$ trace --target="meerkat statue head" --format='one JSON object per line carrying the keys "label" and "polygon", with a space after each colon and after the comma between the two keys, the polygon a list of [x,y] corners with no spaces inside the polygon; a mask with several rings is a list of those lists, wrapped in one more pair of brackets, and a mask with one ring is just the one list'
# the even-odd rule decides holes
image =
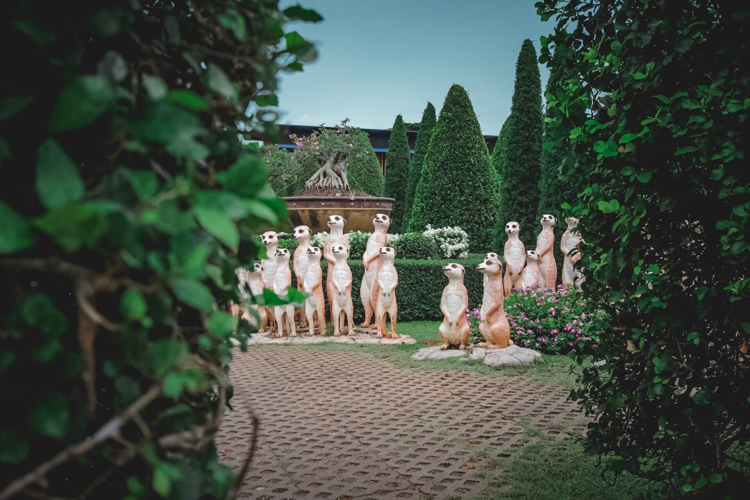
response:
{"label": "meerkat statue head", "polygon": [[379,250],[380,255],[382,260],[392,262],[395,258],[395,254],[396,254],[395,250],[391,247],[381,247]]}
{"label": "meerkat statue head", "polygon": [[505,226],[505,231],[509,236],[513,234],[519,235],[518,234],[520,231],[521,227],[519,223],[515,221],[510,221],[512,222],[508,222]]}
{"label": "meerkat statue head", "polygon": [[565,221],[567,224],[567,229],[570,230],[576,228],[580,220],[574,217],[570,217],[565,219]]}
{"label": "meerkat statue head", "polygon": [[336,215],[332,215],[330,216],[329,216],[327,224],[329,228],[333,229],[335,227],[340,228],[343,230],[345,223],[346,225],[346,221],[342,216]]}
{"label": "meerkat statue head", "polygon": [[284,248],[276,250],[276,261],[281,264],[288,264],[291,255],[288,249]]}
{"label": "meerkat statue head", "polygon": [[539,256],[536,250],[527,250],[526,253],[526,257],[527,261],[535,262],[538,261]]}
{"label": "meerkat statue head", "polygon": [[556,223],[556,219],[553,215],[549,214],[544,214],[541,219],[541,223],[544,228],[548,228],[553,227]]}
{"label": "meerkat statue head", "polygon": [[309,227],[304,225],[301,225],[294,228],[293,236],[297,240],[308,240],[313,235]]}
{"label": "meerkat statue head", "polygon": [[494,252],[489,252],[485,254],[485,260],[496,260],[500,261],[500,258],[498,254]]}
{"label": "meerkat statue head", "polygon": [[309,260],[312,261],[320,261],[322,256],[322,252],[320,248],[316,247],[310,247],[306,252]]}
{"label": "meerkat statue head", "polygon": [[377,214],[373,220],[373,224],[376,229],[383,229],[387,230],[391,223],[391,220],[389,216],[384,214]]}
{"label": "meerkat statue head", "polygon": [[454,263],[450,263],[443,267],[444,273],[449,279],[463,279],[464,273],[465,272],[464,267],[460,264]]}
{"label": "meerkat statue head", "polygon": [[349,257],[349,252],[344,245],[337,244],[332,246],[331,250],[337,260],[345,260]]}
{"label": "meerkat statue head", "polygon": [[476,269],[480,272],[487,275],[494,275],[502,272],[502,265],[500,260],[496,257],[488,257],[491,255],[498,255],[493,253],[488,253],[484,261],[477,265]]}
{"label": "meerkat statue head", "polygon": [[273,245],[278,243],[278,234],[273,231],[269,231],[261,234],[261,239],[262,243],[266,246]]}
{"label": "meerkat statue head", "polygon": [[262,275],[263,268],[261,264],[257,262],[253,264],[253,270],[248,272],[248,276],[258,277]]}

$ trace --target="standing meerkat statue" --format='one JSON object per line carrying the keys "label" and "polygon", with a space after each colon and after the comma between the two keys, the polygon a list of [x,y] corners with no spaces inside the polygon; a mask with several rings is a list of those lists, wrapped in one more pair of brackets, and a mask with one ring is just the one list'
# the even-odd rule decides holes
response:
{"label": "standing meerkat statue", "polygon": [[[262,296],[265,285],[262,278],[262,265],[256,262],[253,266],[253,271],[251,271],[246,273],[246,281],[253,296]],[[253,304],[252,305],[246,306],[255,310],[258,314],[260,318],[260,325],[257,325],[258,331],[264,331],[266,328],[268,320],[268,316],[266,308]],[[243,317],[250,316],[246,311]],[[250,318],[246,318],[251,324]]]}
{"label": "standing meerkat statue", "polygon": [[467,290],[463,282],[465,270],[461,264],[451,263],[443,267],[444,273],[450,281],[443,291],[440,305],[444,318],[439,328],[439,337],[442,350],[448,349],[451,345],[458,345],[461,350],[466,349],[469,343],[470,329],[466,316],[469,302]]}
{"label": "standing meerkat statue", "polygon": [[368,239],[366,249],[363,256],[364,272],[360,288],[360,298],[365,311],[364,320],[362,324],[362,328],[369,328],[372,315],[374,311],[375,299],[372,294],[375,279],[381,264],[380,253],[380,249],[387,246],[387,231],[391,223],[391,219],[386,214],[377,214],[373,220],[374,231]]}
{"label": "standing meerkat statue", "polygon": [[576,271],[574,265],[580,260],[581,256],[580,252],[575,252],[571,256],[571,251],[575,249],[578,244],[584,242],[579,232],[574,231],[580,221],[577,218],[571,217],[566,219],[567,227],[561,238],[560,248],[564,257],[562,275],[562,284],[566,287],[572,286],[576,284]]}
{"label": "standing meerkat statue", "polygon": [[[295,250],[293,256],[293,266],[298,290],[303,290],[303,282],[309,262],[307,251],[311,246],[310,239],[312,232],[308,226],[302,225],[294,228],[294,237],[298,242],[298,246]],[[307,325],[305,317],[305,312],[304,307],[299,311],[300,317],[300,327],[304,329]]]}
{"label": "standing meerkat statue", "polygon": [[[286,297],[288,293],[287,289],[291,284],[291,271],[289,268],[289,262],[291,255],[288,249],[283,248],[276,250],[277,268],[273,283],[273,291],[280,297]],[[289,304],[281,306],[275,306],[274,311],[277,327],[277,337],[282,337],[288,329],[291,337],[296,337],[296,328],[294,320],[294,305]]]}
{"label": "standing meerkat statue", "polygon": [[537,237],[537,245],[536,250],[538,254],[538,265],[540,274],[538,283],[540,287],[545,287],[550,289],[554,289],[556,285],[557,271],[557,267],[554,256],[554,242],[555,238],[553,228],[556,223],[556,219],[553,215],[545,214],[541,219],[542,230]]}
{"label": "standing meerkat statue", "polygon": [[342,217],[338,215],[329,216],[327,224],[330,230],[330,232],[324,243],[323,256],[328,263],[326,282],[326,291],[329,305],[333,303],[333,295],[334,291],[333,280],[333,274],[336,264],[336,260],[332,252],[332,245],[339,244],[345,246],[349,251],[350,245],[348,239],[344,236],[343,231],[346,220]]}
{"label": "standing meerkat statue", "polygon": [[[278,234],[272,230],[261,234],[261,240],[266,249],[267,259],[261,259],[262,273],[263,281],[266,287],[273,290],[275,276],[277,267],[276,254],[278,247]],[[273,308],[267,307],[266,312],[269,319],[269,324],[268,331],[272,332],[276,330],[275,318]]]}
{"label": "standing meerkat statue", "polygon": [[513,343],[510,339],[510,327],[504,309],[504,293],[502,265],[499,259],[486,259],[476,267],[487,279],[484,284],[484,290],[480,316],[479,331],[485,339],[485,343],[480,343],[479,347],[494,349],[507,347]]}
{"label": "standing meerkat statue", "polygon": [[528,250],[526,253],[526,265],[522,273],[522,277],[520,281],[522,288],[533,288],[539,286],[540,280],[540,271],[538,263],[539,259],[539,256],[536,250]]}
{"label": "standing meerkat statue", "polygon": [[506,223],[505,230],[509,237],[508,241],[505,243],[503,256],[506,267],[504,282],[504,289],[506,298],[510,296],[512,290],[520,280],[522,271],[525,264],[525,255],[526,253],[524,244],[520,241],[519,236],[521,227],[518,222],[513,221]]}
{"label": "standing meerkat statue", "polygon": [[348,323],[348,333],[353,336],[353,311],[352,288],[352,274],[347,262],[349,251],[345,246],[337,244],[332,246],[332,252],[336,260],[335,270],[333,272],[333,283],[334,289],[333,300],[331,303],[331,320],[334,324],[334,336],[339,336],[342,332],[346,332],[344,321],[344,314]]}
{"label": "standing meerkat statue", "polygon": [[303,281],[303,291],[308,294],[304,307],[306,317],[310,330],[310,334],[314,336],[315,316],[317,313],[317,322],[321,336],[326,335],[325,304],[323,285],[322,270],[320,264],[322,253],[319,247],[311,247],[307,249],[308,266]]}
{"label": "standing meerkat statue", "polygon": [[[375,323],[377,327],[377,337],[382,337],[399,338],[396,332],[397,314],[397,302],[395,290],[398,284],[398,273],[394,266],[395,250],[390,247],[384,247],[379,250],[382,261],[376,277],[377,287],[373,286],[374,292],[377,290],[377,295],[375,295]],[[386,334],[386,314],[390,315],[391,328],[390,335]]]}
{"label": "standing meerkat statue", "polygon": [[[492,259],[496,259],[501,262],[501,266],[502,268],[502,261],[500,260],[500,256],[497,253],[493,252],[490,252],[486,253],[484,258],[485,260]],[[485,274],[483,274],[483,285],[487,285],[486,284],[488,280],[488,276]]]}

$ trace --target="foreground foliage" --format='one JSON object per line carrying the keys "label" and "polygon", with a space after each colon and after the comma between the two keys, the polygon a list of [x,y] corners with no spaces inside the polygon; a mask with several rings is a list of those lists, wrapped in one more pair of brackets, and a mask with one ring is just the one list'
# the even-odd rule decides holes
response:
{"label": "foreground foliage", "polygon": [[[257,153],[237,139],[252,128],[264,130],[273,140],[278,70],[298,71],[317,55],[313,46],[284,25],[292,20],[320,21],[319,14],[296,6],[280,11],[275,0],[173,3],[117,0],[85,3],[72,10],[68,4],[29,0],[7,4],[0,25],[4,70],[0,99],[0,161],[7,176],[0,188],[0,286],[6,299],[0,305],[0,400],[5,411],[0,429],[1,499],[25,493],[33,497],[222,498],[235,493],[235,475],[219,463],[212,439],[233,392],[227,374],[232,338],[243,342],[250,328],[245,321],[235,333],[235,320],[226,310],[230,301],[239,301],[235,268],[257,257],[252,231],[286,216],[284,204],[267,185],[267,168]],[[281,303],[272,293],[265,300]]]}
{"label": "foreground foliage", "polygon": [[605,455],[607,470],[640,474],[656,480],[671,480],[681,491],[697,491],[715,485],[746,494],[747,486],[737,468],[747,470],[750,463],[739,455],[750,443],[750,389],[747,344],[750,333],[750,280],[746,274],[750,260],[750,184],[744,150],[750,139],[750,69],[748,63],[750,11],[728,2],[682,2],[678,7],[667,3],[614,1],[602,6],[599,2],[546,0],[536,4],[543,19],[556,17],[556,32],[543,40],[542,61],[549,60],[552,46],[573,48],[565,66],[576,75],[549,106],[549,137],[556,145],[570,140],[573,156],[569,171],[588,180],[581,206],[571,208],[583,220],[591,261],[586,290],[607,304],[623,300],[621,310],[598,350],[606,364],[585,369],[582,389],[573,394],[597,420],[588,431],[587,448]]}

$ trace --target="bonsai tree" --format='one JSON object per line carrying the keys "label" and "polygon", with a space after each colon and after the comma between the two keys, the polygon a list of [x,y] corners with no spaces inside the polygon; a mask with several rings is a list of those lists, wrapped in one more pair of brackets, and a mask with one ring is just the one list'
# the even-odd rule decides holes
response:
{"label": "bonsai tree", "polygon": [[459,226],[469,235],[471,252],[488,250],[498,208],[498,179],[493,171],[487,146],[468,95],[461,86],[454,84],[448,92],[433,134],[416,191],[413,209],[413,229],[423,230],[430,224],[435,227]]}
{"label": "bonsai tree", "polygon": [[296,147],[292,158],[299,166],[299,170],[296,193],[306,189],[319,189],[334,188],[344,190],[358,189],[372,196],[383,196],[384,177],[368,136],[363,130],[348,125],[349,119],[345,119],[334,128],[321,127],[308,136],[300,137],[295,134],[290,136]]}

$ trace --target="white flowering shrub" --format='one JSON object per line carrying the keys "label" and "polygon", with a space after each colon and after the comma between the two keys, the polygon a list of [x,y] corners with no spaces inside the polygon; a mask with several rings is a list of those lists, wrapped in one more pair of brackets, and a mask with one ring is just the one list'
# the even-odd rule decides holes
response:
{"label": "white flowering shrub", "polygon": [[328,236],[328,232],[323,231],[314,234],[311,236],[311,240],[312,246],[318,247],[322,249],[324,245],[325,240]]}
{"label": "white flowering shrub", "polygon": [[431,239],[436,243],[440,250],[443,258],[468,258],[469,239],[468,235],[464,230],[459,227],[432,228],[429,223],[426,230],[422,234]]}

